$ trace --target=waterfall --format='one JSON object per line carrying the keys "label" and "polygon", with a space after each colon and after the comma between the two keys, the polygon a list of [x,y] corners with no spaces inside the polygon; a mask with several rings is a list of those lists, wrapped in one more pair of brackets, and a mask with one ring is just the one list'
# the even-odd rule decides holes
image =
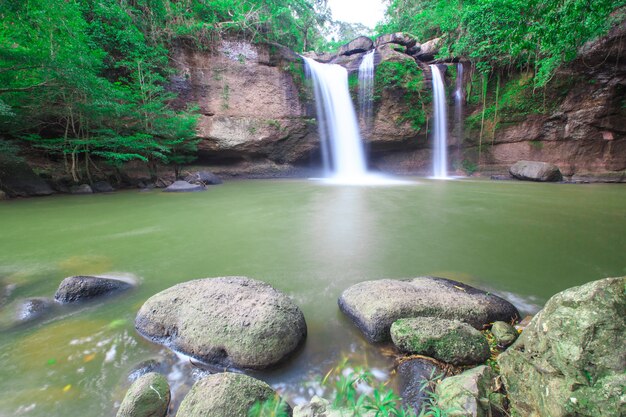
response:
{"label": "waterfall", "polygon": [[447,106],[443,78],[440,70],[437,65],[430,65],[432,73],[433,99],[433,116],[434,120],[433,139],[433,177],[439,179],[447,179],[447,138],[448,134],[447,117]]}
{"label": "waterfall", "polygon": [[457,63],[457,73],[455,93],[454,95],[455,99],[455,118],[457,134],[457,142],[459,150],[463,142],[464,129],[463,122],[463,108],[464,102],[463,79],[463,72],[464,68],[462,63]]}
{"label": "waterfall", "polygon": [[375,50],[373,50],[364,56],[360,65],[358,75],[359,99],[360,117],[366,127],[369,127],[372,120],[373,112],[374,75],[375,65],[374,66]]}
{"label": "waterfall", "polygon": [[349,92],[347,70],[339,65],[319,63],[303,56],[309,74],[312,78],[317,112],[317,117],[322,148],[322,157],[327,176],[340,182],[354,183],[363,182],[368,177],[363,146],[358,126],[356,114]]}

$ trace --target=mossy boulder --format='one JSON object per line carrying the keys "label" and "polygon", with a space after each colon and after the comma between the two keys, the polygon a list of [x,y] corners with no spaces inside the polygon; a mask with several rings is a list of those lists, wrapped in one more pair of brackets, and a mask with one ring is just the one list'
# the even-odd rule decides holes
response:
{"label": "mossy boulder", "polygon": [[293,352],[305,339],[307,331],[304,315],[288,296],[263,282],[244,277],[220,277],[196,280],[178,284],[155,295],[146,301],[138,313],[135,322],[136,329],[147,338],[211,365],[226,367],[261,369],[278,363]]}
{"label": "mossy boulder", "polygon": [[513,326],[508,323],[502,321],[498,321],[493,323],[491,330],[491,332],[495,339],[497,344],[502,347],[507,347],[511,345],[516,340],[518,336],[518,332]]}
{"label": "mossy boulder", "polygon": [[404,352],[429,356],[447,363],[458,365],[465,365],[482,363],[488,359],[490,355],[489,345],[485,337],[482,333],[465,323],[455,320],[440,319],[428,317],[401,319],[393,323],[391,327],[391,335],[393,343]]}
{"label": "mossy boulder", "polygon": [[553,296],[533,319],[513,345],[497,359],[509,396],[514,415],[532,417],[549,416],[553,417],[586,416],[626,416],[626,397],[623,390],[626,385],[626,277],[604,279],[566,290]]}
{"label": "mossy boulder", "polygon": [[[181,403],[176,417],[248,417],[249,410],[255,403],[278,399],[277,393],[264,382],[243,374],[225,372],[208,376],[196,382]],[[287,406],[288,415],[291,415],[291,408]]]}
{"label": "mossy boulder", "polygon": [[390,340],[389,330],[393,322],[399,319],[414,317],[435,317],[466,322],[475,328],[481,329],[486,325],[498,320],[510,322],[519,318],[519,312],[511,303],[497,296],[453,280],[431,277],[420,277],[412,279],[400,280],[385,279],[358,283],[345,290],[339,298],[339,307],[365,335],[372,343]]}
{"label": "mossy boulder", "polygon": [[147,373],[136,380],[131,386],[127,392],[117,414],[117,417],[164,417],[167,412],[170,400],[170,392],[169,385],[165,377],[157,373]]}
{"label": "mossy boulder", "polygon": [[495,375],[489,366],[482,365],[465,371],[458,375],[446,378],[437,386],[435,392],[437,400],[437,405],[448,417],[484,417],[499,416],[503,410],[503,395],[499,393]]}

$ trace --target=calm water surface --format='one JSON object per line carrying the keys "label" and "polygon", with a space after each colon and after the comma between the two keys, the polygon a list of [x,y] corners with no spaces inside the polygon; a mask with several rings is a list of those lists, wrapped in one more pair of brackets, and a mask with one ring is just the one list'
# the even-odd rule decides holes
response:
{"label": "calm water surface", "polygon": [[[147,359],[168,357],[166,350],[139,337],[132,324],[137,310],[148,297],[179,282],[206,277],[244,275],[265,281],[290,295],[303,310],[310,330],[306,345],[291,361],[271,372],[255,374],[278,388],[294,403],[306,400],[317,390],[316,382],[345,355],[380,370],[382,377],[391,369],[392,361],[381,354],[379,347],[369,347],[337,308],[336,301],[342,290],[362,280],[433,275],[455,279],[499,294],[513,301],[524,312],[533,312],[558,291],[599,278],[626,275],[626,185],[574,185],[476,181],[436,181],[417,179],[414,185],[382,187],[327,186],[314,181],[296,180],[231,182],[200,193],[122,192],[108,195],[62,196],[0,203],[0,283],[13,289],[4,303],[27,297],[52,297],[62,278],[77,274],[107,274],[133,276],[141,282],[137,289],[106,301],[58,309],[44,320],[27,326],[0,330],[0,416],[113,416],[128,386],[127,375],[134,366]],[[171,365],[166,370],[174,387],[176,402],[188,388],[196,369],[187,362],[169,358]]]}

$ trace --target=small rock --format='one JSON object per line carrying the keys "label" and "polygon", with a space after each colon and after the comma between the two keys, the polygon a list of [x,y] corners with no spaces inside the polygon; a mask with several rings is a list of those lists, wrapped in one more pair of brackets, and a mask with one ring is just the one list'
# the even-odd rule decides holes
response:
{"label": "small rock", "polygon": [[518,333],[516,329],[511,325],[505,322],[501,321],[495,321],[491,329],[491,332],[495,339],[498,345],[502,347],[507,347],[511,345],[518,337]]}
{"label": "small rock", "polygon": [[0,327],[4,328],[8,328],[25,323],[27,323],[38,319],[45,315],[53,308],[54,304],[51,299],[43,298],[30,298],[28,299],[16,300],[9,304],[0,311]]}
{"label": "small rock", "polygon": [[170,400],[170,390],[169,385],[165,377],[157,373],[147,373],[136,380],[127,391],[116,417],[164,417],[167,412]]}
{"label": "small rock", "polygon": [[78,185],[75,185],[70,187],[70,193],[73,194],[77,195],[86,194],[90,194],[94,193],[90,185],[86,184],[82,184]]}
{"label": "small rock", "polygon": [[394,321],[403,318],[428,316],[454,320],[460,320],[482,330],[483,326],[498,320],[510,322],[519,318],[519,312],[511,303],[499,297],[456,281],[432,277],[420,277],[407,280],[393,280],[387,279],[362,282],[354,285],[345,290],[339,298],[339,307],[365,335],[372,342],[386,341],[390,339],[389,329]]}
{"label": "small rock", "polygon": [[429,317],[420,317],[418,318],[400,319],[391,325],[391,335],[393,343],[403,352],[425,355],[455,365],[466,365],[484,363],[490,356],[489,344],[483,334],[466,323],[455,320],[440,319]]}
{"label": "small rock", "polygon": [[115,191],[114,189],[109,182],[105,181],[97,181],[99,182],[95,182],[92,186],[93,192],[102,193],[107,192],[111,192]]}
{"label": "small rock", "polygon": [[261,369],[276,364],[292,353],[305,339],[307,330],[303,313],[286,295],[263,282],[244,277],[220,277],[195,280],[178,284],[159,293],[147,300],[138,312],[135,322],[136,329],[147,338],[213,366]]}
{"label": "small rock", "polygon": [[340,47],[337,55],[351,55],[366,52],[372,49],[374,45],[373,41],[369,38],[364,36],[361,36]]}
{"label": "small rock", "polygon": [[[278,394],[268,385],[264,382],[243,374],[225,372],[208,376],[196,382],[181,403],[177,413],[177,417],[248,417],[249,409],[257,402],[261,402],[273,399],[279,399]],[[291,416],[291,408],[286,404],[288,416]]]}
{"label": "small rock", "polygon": [[110,278],[91,276],[73,276],[64,279],[61,283],[55,294],[55,300],[63,304],[71,303],[89,300],[94,298],[129,289],[134,286],[128,282]]}
{"label": "small rock", "polygon": [[431,362],[423,359],[413,359],[402,362],[398,367],[397,371],[398,385],[403,403],[407,406],[411,406],[417,414],[423,409],[425,401],[428,400],[428,381],[430,381],[443,371],[438,366]]}
{"label": "small rock", "polygon": [[436,388],[437,405],[442,410],[450,417],[484,417],[497,416],[501,415],[501,398],[496,395],[497,387],[494,374],[490,367],[485,365],[470,369],[456,376],[445,378]]}
{"label": "small rock", "polygon": [[7,196],[5,192],[1,190],[0,191],[0,201],[8,199],[7,198]]}
{"label": "small rock", "polygon": [[528,161],[519,161],[509,168],[509,173],[517,179],[524,180],[546,182],[553,182],[562,180],[562,175],[559,169],[556,165],[544,162]]}
{"label": "small rock", "polygon": [[189,175],[185,177],[185,181],[196,184],[205,185],[215,185],[222,184],[222,180],[214,174],[208,171],[199,171]]}
{"label": "small rock", "polygon": [[194,192],[203,191],[206,189],[203,185],[191,184],[186,181],[179,180],[173,183],[165,188],[164,192]]}

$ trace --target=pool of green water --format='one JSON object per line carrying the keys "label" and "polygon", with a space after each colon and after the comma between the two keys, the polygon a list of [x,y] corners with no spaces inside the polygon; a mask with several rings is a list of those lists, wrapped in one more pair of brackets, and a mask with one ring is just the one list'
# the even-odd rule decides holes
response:
{"label": "pool of green water", "polygon": [[[254,374],[275,386],[294,403],[303,401],[319,390],[316,382],[344,356],[352,356],[354,361],[377,368],[383,376],[391,369],[392,363],[378,347],[368,345],[338,310],[336,299],[345,288],[362,280],[432,275],[455,279],[502,295],[515,303],[522,312],[533,313],[551,296],[563,289],[605,277],[626,275],[626,185],[575,185],[461,180],[444,182],[416,178],[414,184],[376,187],[332,186],[308,180],[265,180],[228,182],[202,193],[181,194],[129,191],[104,195],[64,196],[0,202],[0,285],[10,287],[4,303],[27,297],[52,297],[62,278],[78,274],[129,275],[140,282],[136,289],[116,297],[75,307],[60,308],[42,321],[0,331],[0,416],[113,416],[128,386],[128,372],[143,360],[166,357],[168,351],[141,338],[132,325],[137,310],[148,297],[179,282],[205,277],[243,275],[262,280],[289,294],[303,310],[310,331],[305,345],[291,360],[273,371]],[[188,362],[172,360],[167,372],[178,402],[189,386],[195,369]]]}

